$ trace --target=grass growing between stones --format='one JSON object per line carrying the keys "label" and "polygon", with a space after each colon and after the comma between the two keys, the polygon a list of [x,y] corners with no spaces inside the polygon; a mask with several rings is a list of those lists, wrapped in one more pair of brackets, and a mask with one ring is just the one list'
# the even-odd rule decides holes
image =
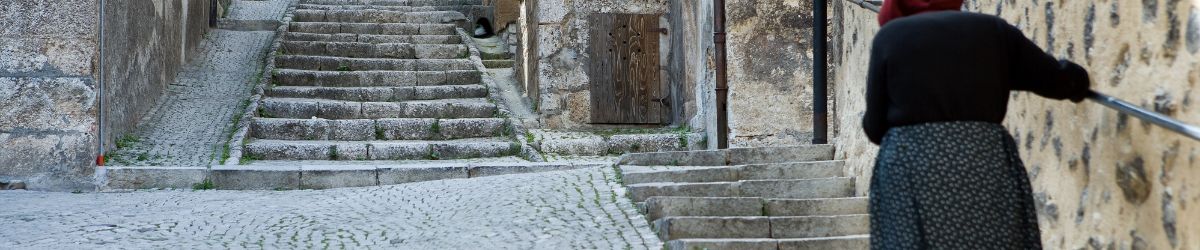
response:
{"label": "grass growing between stones", "polygon": [[524,136],[527,143],[531,144],[534,143],[535,139],[535,136],[531,133],[527,131],[526,131]]}
{"label": "grass growing between stones", "polygon": [[134,135],[130,134],[126,134],[120,138],[115,142],[115,144],[118,149],[122,149],[131,147],[135,144],[141,141],[142,140],[138,137]]}
{"label": "grass growing between stones", "polygon": [[210,190],[215,188],[214,184],[213,183],[210,179],[205,179],[203,182],[194,184],[193,186],[193,190]]}

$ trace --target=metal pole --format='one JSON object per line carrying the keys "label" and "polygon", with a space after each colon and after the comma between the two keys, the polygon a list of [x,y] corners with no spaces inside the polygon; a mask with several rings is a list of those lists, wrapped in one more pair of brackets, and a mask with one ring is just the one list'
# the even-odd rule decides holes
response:
{"label": "metal pole", "polygon": [[827,49],[826,34],[827,30],[826,5],[826,0],[814,0],[813,3],[813,66],[813,96],[813,144],[828,144],[827,138],[828,134],[827,129],[828,124],[827,103],[827,95],[828,91],[827,82]]}
{"label": "metal pole", "polygon": [[725,4],[725,0],[714,0],[714,36],[716,76],[716,84],[715,88],[717,112],[716,111],[718,149],[725,149],[729,147],[729,143],[728,136],[729,132],[728,121],[728,106],[727,102],[728,96],[728,88],[726,72],[727,68],[726,55]]}

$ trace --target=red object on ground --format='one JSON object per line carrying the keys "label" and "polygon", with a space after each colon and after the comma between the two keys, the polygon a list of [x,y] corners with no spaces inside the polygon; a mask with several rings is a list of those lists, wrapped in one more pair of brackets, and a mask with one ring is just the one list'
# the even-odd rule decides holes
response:
{"label": "red object on ground", "polygon": [[102,154],[97,156],[96,161],[97,166],[104,166],[105,161],[104,154],[103,156]]}
{"label": "red object on ground", "polygon": [[932,11],[961,10],[963,2],[963,0],[886,0],[880,10],[878,17],[878,21],[881,27],[891,20],[903,17]]}

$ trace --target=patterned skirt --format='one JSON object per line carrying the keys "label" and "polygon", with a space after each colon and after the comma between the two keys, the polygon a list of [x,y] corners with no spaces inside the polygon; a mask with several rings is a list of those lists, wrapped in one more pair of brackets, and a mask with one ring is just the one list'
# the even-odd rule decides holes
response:
{"label": "patterned skirt", "polygon": [[1040,236],[1029,178],[1018,154],[1014,140],[1001,124],[981,122],[945,122],[896,127],[889,130],[879,152],[869,190],[871,230],[871,249],[1041,249]]}

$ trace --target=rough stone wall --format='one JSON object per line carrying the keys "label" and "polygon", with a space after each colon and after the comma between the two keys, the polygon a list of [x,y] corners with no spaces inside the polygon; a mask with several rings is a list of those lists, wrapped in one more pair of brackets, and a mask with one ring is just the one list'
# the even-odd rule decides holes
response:
{"label": "rough stone wall", "polygon": [[88,164],[94,160],[96,149],[96,84],[94,80],[96,59],[98,6],[95,1],[69,0],[17,1],[0,5],[0,30],[0,118],[0,156],[0,181],[23,180],[30,189],[38,189],[87,190],[93,168]]}
{"label": "rough stone wall", "polygon": [[103,79],[105,83],[104,96],[104,139],[106,144],[111,146],[115,139],[131,132],[137,122],[153,105],[176,76],[180,67],[196,53],[195,49],[206,34],[210,8],[208,0],[159,0],[155,1],[107,1],[105,6],[104,51]]}
{"label": "rough stone wall", "polygon": [[[589,24],[588,17],[594,13],[665,14],[668,9],[668,0],[537,0],[536,5],[536,41],[526,41],[536,44],[538,96],[535,100],[535,106],[541,115],[543,126],[550,129],[590,127],[590,83],[587,76]],[[668,35],[662,35],[660,46],[662,73],[666,74],[669,40]],[[669,26],[665,15],[659,24],[665,28]],[[662,81],[671,81],[665,75]]]}
{"label": "rough stone wall", "polygon": [[[166,85],[173,79],[178,68],[198,44],[207,29],[209,2],[198,0],[158,1],[108,1],[102,17],[99,1],[64,0],[18,1],[0,6],[0,79],[0,116],[8,119],[0,119],[0,181],[22,180],[30,190],[91,190],[98,145],[100,96],[104,98],[104,143],[111,146],[116,137],[130,131],[141,114],[151,107]],[[99,94],[100,76],[104,77],[105,93]],[[106,63],[101,70],[100,59],[102,49]],[[100,27],[101,18],[107,22],[104,31]],[[100,33],[104,33],[104,48],[101,48]]]}
{"label": "rough stone wall", "polygon": [[[1030,93],[1013,93],[1006,125],[1017,140],[1033,184],[1044,245],[1052,249],[1200,249],[1200,210],[1188,208],[1200,202],[1200,160],[1200,143],[1089,102],[1077,104],[1045,99]],[[1038,44],[1051,53],[1074,61],[1089,69],[1095,81],[1094,89],[1174,117],[1190,124],[1200,124],[1200,114],[1194,105],[1200,77],[1200,0],[1132,0],[1048,1],[978,0],[968,2],[968,11],[997,14],[1019,27]],[[838,118],[834,120],[840,130],[835,140],[839,158],[850,160],[852,174],[859,176],[860,194],[864,194],[877,148],[869,143],[861,131],[866,68],[871,40],[878,29],[874,14],[844,1],[833,1],[834,10],[832,32],[838,39],[839,53],[834,76]]]}
{"label": "rough stone wall", "polygon": [[812,47],[811,0],[730,0],[726,3],[727,9],[729,104],[730,147],[802,145],[810,143],[812,136]]}

